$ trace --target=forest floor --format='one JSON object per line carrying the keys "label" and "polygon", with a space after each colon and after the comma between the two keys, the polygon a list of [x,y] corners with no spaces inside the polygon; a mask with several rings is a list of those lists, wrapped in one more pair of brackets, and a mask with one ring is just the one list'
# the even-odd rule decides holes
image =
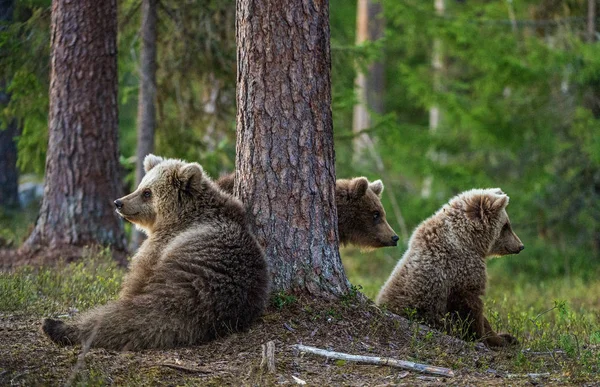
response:
{"label": "forest floor", "polygon": [[[204,345],[170,350],[150,350],[138,352],[120,352],[92,349],[85,355],[84,362],[77,363],[82,347],[59,347],[48,340],[40,331],[40,318],[21,314],[2,314],[0,326],[0,385],[138,385],[296,385],[295,377],[311,385],[342,385],[355,386],[398,385],[530,385],[599,384],[600,377],[573,380],[559,367],[551,367],[544,373],[515,373],[511,368],[512,360],[522,352],[520,348],[495,351],[431,331],[409,321],[379,310],[370,302],[356,300],[340,303],[319,303],[303,300],[279,308],[271,307],[258,323],[248,332],[234,334]],[[291,346],[298,343],[347,353],[375,356],[384,356],[451,368],[455,372],[455,377],[442,377],[385,366],[358,364],[301,353]],[[261,346],[269,341],[275,342],[276,372],[271,374],[260,367],[262,355]]]}
{"label": "forest floor", "polygon": [[[93,349],[81,356],[82,347],[60,347],[49,341],[40,331],[40,318],[50,316],[68,319],[80,311],[115,298],[124,270],[101,256],[52,268],[21,267],[0,273],[0,385],[205,385],[210,386],[233,385],[302,385],[337,386],[432,385],[499,385],[577,385],[600,386],[600,345],[594,341],[597,326],[577,325],[576,319],[571,321],[573,335],[585,335],[573,350],[567,341],[562,345],[524,337],[525,345],[499,350],[490,350],[479,344],[460,340],[429,329],[416,322],[399,317],[377,307],[356,289],[343,299],[333,302],[276,294],[266,312],[248,332],[233,334],[203,345],[169,350],[150,350],[138,352],[121,352]],[[292,347],[297,343],[350,354],[388,357],[453,369],[454,377],[444,377],[391,367],[362,364],[330,359],[300,352]],[[270,341],[275,343],[275,373],[261,369],[262,345]],[[544,324],[541,328],[553,334],[553,326]],[[592,329],[580,334],[579,329]]]}

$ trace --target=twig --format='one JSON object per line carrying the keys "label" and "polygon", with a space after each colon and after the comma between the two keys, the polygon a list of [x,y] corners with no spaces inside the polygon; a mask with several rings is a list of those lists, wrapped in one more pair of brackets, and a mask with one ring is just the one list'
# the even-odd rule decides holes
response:
{"label": "twig", "polygon": [[99,329],[100,321],[94,327],[91,333],[84,342],[82,348],[81,353],[79,354],[77,362],[73,368],[69,377],[65,384],[65,387],[68,387],[72,385],[79,371],[85,364],[85,355],[90,351],[91,345],[97,334]]}
{"label": "twig", "polygon": [[202,373],[206,374],[211,373],[211,371],[203,368],[187,367],[180,365],[172,363],[160,363],[159,366],[162,366],[185,372],[192,373]]}
{"label": "twig", "polygon": [[374,357],[370,356],[354,355],[331,351],[299,344],[291,346],[303,352],[306,352],[330,358],[351,361],[380,365],[385,365],[426,373],[434,374],[449,377],[454,377],[454,373],[451,369],[440,367],[421,364],[403,360],[399,360],[385,357]]}
{"label": "twig", "polygon": [[275,362],[275,345],[273,341],[270,341],[265,344],[262,344],[262,358],[260,366],[261,369],[266,369],[268,373],[275,373],[276,369]]}

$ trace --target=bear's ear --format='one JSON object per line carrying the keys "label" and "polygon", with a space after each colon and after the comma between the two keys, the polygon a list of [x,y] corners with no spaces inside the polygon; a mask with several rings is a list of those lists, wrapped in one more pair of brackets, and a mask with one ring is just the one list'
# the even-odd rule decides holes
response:
{"label": "bear's ear", "polygon": [[144,165],[144,169],[146,173],[148,172],[154,167],[159,164],[164,160],[162,157],[156,156],[152,154],[149,154],[145,156],[143,164]]}
{"label": "bear's ear", "polygon": [[358,178],[352,179],[349,186],[349,193],[352,198],[356,198],[356,199],[360,198],[365,195],[368,188],[369,188],[369,184],[368,180],[364,177],[360,177]]}
{"label": "bear's ear", "polygon": [[496,190],[495,193],[497,194],[493,197],[491,206],[491,210],[497,212],[498,212],[506,208],[509,203],[509,197],[500,190],[498,188],[499,194]]}
{"label": "bear's ear", "polygon": [[177,174],[177,179],[181,186],[179,186],[182,190],[189,191],[193,189],[199,189],[202,180],[203,174],[203,170],[201,166],[197,163],[190,163],[186,164],[180,168]]}
{"label": "bear's ear", "polygon": [[384,189],[384,186],[381,180],[377,180],[369,184],[369,188],[378,196],[380,196]]}
{"label": "bear's ear", "polygon": [[481,222],[486,223],[494,216],[508,205],[509,199],[505,193],[499,194],[494,190],[489,190],[488,192],[474,194],[464,198],[464,210],[467,218],[471,220],[481,221]]}

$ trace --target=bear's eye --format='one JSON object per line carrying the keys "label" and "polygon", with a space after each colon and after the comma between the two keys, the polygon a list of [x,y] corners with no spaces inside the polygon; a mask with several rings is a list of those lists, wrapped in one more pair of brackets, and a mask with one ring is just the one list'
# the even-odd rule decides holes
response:
{"label": "bear's eye", "polygon": [[378,220],[380,217],[380,213],[379,211],[375,211],[373,214],[373,218],[374,220]]}
{"label": "bear's eye", "polygon": [[142,194],[145,199],[149,199],[151,196],[151,191],[149,189],[145,189],[147,190],[144,190]]}

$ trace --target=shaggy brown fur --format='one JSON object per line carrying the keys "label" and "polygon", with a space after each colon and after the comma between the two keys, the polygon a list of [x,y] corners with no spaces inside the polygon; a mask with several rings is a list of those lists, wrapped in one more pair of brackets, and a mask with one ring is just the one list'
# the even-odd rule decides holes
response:
{"label": "shaggy brown fur", "polygon": [[[380,179],[371,183],[364,177],[349,179],[339,179],[336,183],[336,201],[338,216],[338,228],[340,244],[351,244],[367,248],[376,248],[390,246],[396,246],[399,238],[386,220],[386,213],[382,205],[380,197],[384,187]],[[235,175],[231,173],[223,176],[216,181],[217,185],[226,192],[233,193]]]}
{"label": "shaggy brown fur", "polygon": [[468,323],[470,333],[478,340],[483,340],[488,346],[503,346],[516,342],[515,338],[507,334],[499,335],[494,332],[483,314],[483,303],[480,297],[485,294],[487,278],[485,257],[519,253],[524,247],[520,240],[512,230],[506,207],[510,199],[499,189],[487,189],[485,190],[470,190],[455,197],[434,215],[422,223],[414,232],[409,242],[409,247],[378,295],[377,304],[386,306],[397,313],[405,314],[408,309],[416,310],[417,314],[433,326],[440,327],[445,316]]}
{"label": "shaggy brown fur", "polygon": [[234,331],[246,329],[261,313],[267,302],[269,281],[264,254],[245,223],[244,209],[239,201],[232,196],[224,193],[205,175],[199,164],[148,155],[144,161],[146,175],[135,192],[115,201],[119,214],[146,232],[148,237],[132,260],[131,269],[124,281],[118,300],[84,313],[71,324],[49,318],[43,321],[42,329],[53,341],[64,345],[84,342],[91,337],[91,346],[119,350],[138,350],[148,348],[165,348],[190,345],[207,341]]}

